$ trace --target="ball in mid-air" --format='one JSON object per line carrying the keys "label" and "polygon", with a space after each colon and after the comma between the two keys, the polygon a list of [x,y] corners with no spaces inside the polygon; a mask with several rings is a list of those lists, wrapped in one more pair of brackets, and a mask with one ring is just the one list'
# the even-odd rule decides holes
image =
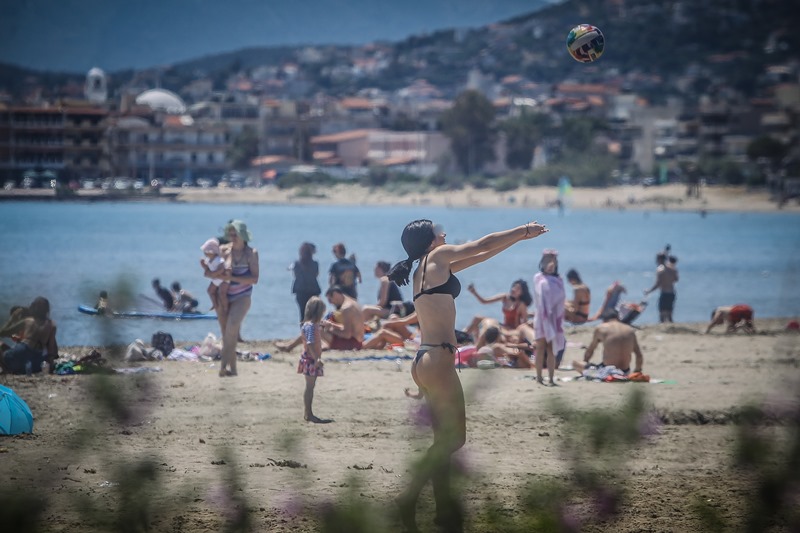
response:
{"label": "ball in mid-air", "polygon": [[577,61],[585,63],[589,63],[595,61],[603,54],[604,48],[604,37],[599,28],[588,24],[581,24],[571,29],[567,37],[566,44],[570,55]]}

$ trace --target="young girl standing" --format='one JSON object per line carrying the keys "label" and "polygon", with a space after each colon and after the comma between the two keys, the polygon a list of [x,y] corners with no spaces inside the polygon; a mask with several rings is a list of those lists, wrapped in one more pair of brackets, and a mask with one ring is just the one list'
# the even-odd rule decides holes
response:
{"label": "young girl standing", "polygon": [[316,378],[323,376],[323,363],[321,359],[321,347],[320,324],[326,309],[324,302],[318,296],[312,296],[306,304],[303,323],[301,327],[301,334],[303,342],[303,352],[300,359],[297,372],[305,376],[306,385],[304,395],[304,420],[315,423],[327,423],[331,420],[320,419],[313,414],[312,405]]}

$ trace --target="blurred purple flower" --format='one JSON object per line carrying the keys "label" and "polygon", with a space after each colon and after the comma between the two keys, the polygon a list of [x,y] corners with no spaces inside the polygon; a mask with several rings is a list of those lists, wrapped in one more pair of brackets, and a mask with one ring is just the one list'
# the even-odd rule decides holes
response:
{"label": "blurred purple flower", "polygon": [[413,425],[420,427],[432,427],[432,418],[430,410],[426,402],[420,404],[416,405],[411,408],[410,417]]}
{"label": "blurred purple flower", "polygon": [[620,497],[618,490],[608,487],[601,486],[596,489],[594,496],[595,510],[596,508],[597,516],[601,519],[606,519],[616,514],[619,511]]}
{"label": "blurred purple flower", "polygon": [[286,515],[290,517],[296,517],[301,515],[306,511],[306,506],[302,496],[292,493],[293,494],[283,493],[283,500],[280,506],[281,511]]}
{"label": "blurred purple flower", "polygon": [[207,496],[207,500],[214,505],[223,517],[230,522],[237,522],[242,521],[245,509],[241,502],[236,500],[233,495],[232,488],[226,485],[218,484],[212,486],[208,491]]}
{"label": "blurred purple flower", "polygon": [[639,434],[642,438],[648,438],[660,434],[660,429],[663,424],[661,419],[656,412],[651,410],[644,413],[640,419],[638,428]]}
{"label": "blurred purple flower", "polygon": [[579,515],[580,507],[576,504],[563,504],[559,507],[558,518],[561,531],[569,533],[577,532],[581,531],[582,525],[582,521]]}

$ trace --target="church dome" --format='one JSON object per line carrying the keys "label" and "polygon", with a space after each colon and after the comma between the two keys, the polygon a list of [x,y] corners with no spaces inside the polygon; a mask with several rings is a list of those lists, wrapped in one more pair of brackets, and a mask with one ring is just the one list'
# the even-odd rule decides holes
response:
{"label": "church dome", "polygon": [[140,105],[148,105],[151,109],[163,111],[170,114],[183,114],[186,110],[186,105],[178,95],[166,89],[152,89],[143,92],[136,97],[135,102]]}

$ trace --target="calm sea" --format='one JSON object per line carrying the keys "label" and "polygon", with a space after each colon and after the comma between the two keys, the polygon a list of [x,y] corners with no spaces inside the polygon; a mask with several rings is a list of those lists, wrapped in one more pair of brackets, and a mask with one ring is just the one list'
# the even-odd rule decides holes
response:
{"label": "calm sea", "polygon": [[[670,242],[680,270],[675,317],[676,321],[706,321],[714,306],[747,302],[756,309],[756,318],[800,315],[800,216],[793,214],[710,214],[704,218],[695,213],[612,211],[572,211],[563,216],[546,210],[409,207],[334,207],[141,203],[5,203],[0,205],[0,248],[5,252],[0,267],[0,315],[6,316],[11,305],[28,303],[39,294],[49,298],[62,345],[88,345],[130,342],[137,337],[148,341],[156,330],[170,331],[176,340],[195,341],[218,329],[215,321],[165,321],[138,319],[108,321],[76,312],[79,303],[93,304],[100,289],[108,289],[113,300],[115,287],[125,284],[133,294],[153,295],[149,280],[157,276],[165,285],[177,280],[207,305],[206,280],[201,276],[199,247],[207,238],[220,235],[222,225],[231,218],[244,219],[252,231],[261,262],[261,277],[242,333],[246,339],[288,338],[296,334],[298,314],[291,290],[291,265],[303,240],[317,244],[322,286],[327,286],[327,270],[332,262],[331,245],[341,241],[355,254],[364,278],[359,290],[360,302],[374,303],[378,287],[372,268],[379,259],[393,263],[405,257],[399,239],[403,226],[412,219],[429,218],[445,225],[448,242],[462,242],[533,219],[546,223],[552,232],[533,241],[521,243],[491,260],[459,274],[464,285],[473,281],[484,297],[506,291],[517,277],[531,281],[543,247],[559,249],[561,273],[575,267],[593,291],[593,311],[610,283],[618,279],[629,288],[628,299],[639,299],[641,291],[654,283],[655,254]],[[458,299],[457,327],[465,327],[476,313],[501,318],[499,304],[481,305],[465,290]],[[651,295],[650,305],[637,324],[657,322],[656,295]]]}

